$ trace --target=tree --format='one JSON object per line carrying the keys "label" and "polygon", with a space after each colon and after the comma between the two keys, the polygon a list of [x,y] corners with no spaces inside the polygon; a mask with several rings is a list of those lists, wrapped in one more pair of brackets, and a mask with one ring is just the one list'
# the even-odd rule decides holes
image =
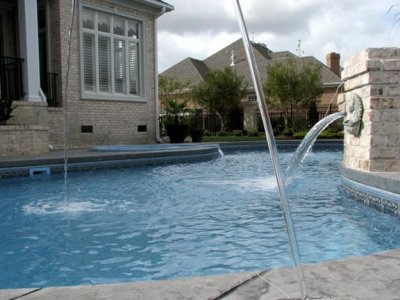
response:
{"label": "tree", "polygon": [[194,100],[199,104],[208,108],[208,110],[216,113],[220,119],[221,125],[221,131],[226,131],[228,127],[230,114],[232,110],[238,107],[245,91],[244,81],[242,76],[240,76],[230,68],[227,68],[223,70],[216,70],[209,73],[205,76],[204,81],[195,86],[192,91]]}
{"label": "tree", "polygon": [[268,104],[273,108],[283,110],[284,116],[285,127],[289,127],[289,119],[293,114],[293,112],[301,108],[310,108],[316,105],[318,98],[323,94],[323,86],[321,76],[321,65],[308,61],[296,60],[292,57],[289,57],[286,63],[277,63],[267,67],[267,78],[264,84],[264,88]]}
{"label": "tree", "polygon": [[[397,11],[398,12],[394,12],[393,20],[393,24],[392,27],[399,24],[400,20],[400,13]],[[385,15],[388,15],[393,11],[398,10],[399,3],[395,3],[397,4],[392,4],[388,10],[387,11]]]}
{"label": "tree", "polygon": [[161,106],[165,111],[169,122],[179,123],[185,114],[192,112],[189,108],[189,102],[191,98],[190,85],[188,82],[184,83],[180,81],[170,77],[159,75],[159,98],[161,102]]}
{"label": "tree", "polygon": [[188,101],[190,98],[190,86],[189,82],[185,82],[185,83],[170,77],[159,75],[159,98],[162,103],[168,100],[172,100],[177,102],[184,101]]}

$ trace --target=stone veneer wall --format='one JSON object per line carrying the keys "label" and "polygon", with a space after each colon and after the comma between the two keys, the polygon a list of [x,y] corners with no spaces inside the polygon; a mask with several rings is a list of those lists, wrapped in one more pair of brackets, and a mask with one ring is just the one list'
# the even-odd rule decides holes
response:
{"label": "stone veneer wall", "polygon": [[345,62],[342,78],[345,82],[345,91],[338,99],[338,106],[340,111],[347,111],[346,105],[354,94],[358,94],[362,99],[364,110],[361,134],[358,138],[346,132],[344,140],[344,167],[361,171],[380,172],[400,172],[400,56],[400,48],[371,48],[363,51]]}
{"label": "stone veneer wall", "polygon": [[44,153],[48,151],[48,130],[47,126],[33,125],[0,125],[0,156],[9,156],[31,154],[35,154]]}
{"label": "stone veneer wall", "polygon": [[14,116],[7,121],[7,125],[31,125],[48,126],[48,120],[47,103],[43,102],[18,101],[13,101],[12,105],[14,109],[10,115]]}
{"label": "stone veneer wall", "polygon": [[36,154],[48,152],[48,136],[47,113],[47,103],[39,102],[15,101],[13,103],[14,110],[11,115],[14,116],[7,121],[7,125],[0,125],[0,156],[20,155],[29,154]]}

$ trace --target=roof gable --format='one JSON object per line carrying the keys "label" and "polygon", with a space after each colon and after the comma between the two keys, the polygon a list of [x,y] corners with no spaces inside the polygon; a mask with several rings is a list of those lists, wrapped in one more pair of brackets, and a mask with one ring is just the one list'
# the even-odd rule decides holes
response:
{"label": "roof gable", "polygon": [[[219,69],[230,67],[234,68],[238,74],[244,76],[245,80],[250,83],[252,82],[250,71],[247,60],[244,46],[241,39],[239,39],[208,57],[203,61],[197,60],[192,58],[188,58],[179,63],[162,73],[162,75],[170,76],[182,81],[190,81],[194,84],[198,84],[204,77],[207,72]],[[273,52],[264,45],[260,44],[252,43],[255,58],[262,82],[266,79],[266,72],[267,66],[277,63],[285,63],[289,57],[295,58],[296,63],[308,61],[321,65],[322,80],[325,85],[332,85],[340,83],[340,78],[322,62],[313,57],[299,57],[289,51]]]}
{"label": "roof gable", "polygon": [[182,82],[190,82],[190,84],[196,85],[202,81],[204,77],[209,71],[209,70],[203,61],[202,61],[188,57],[180,62],[171,67],[165,71],[160,75],[174,78]]}

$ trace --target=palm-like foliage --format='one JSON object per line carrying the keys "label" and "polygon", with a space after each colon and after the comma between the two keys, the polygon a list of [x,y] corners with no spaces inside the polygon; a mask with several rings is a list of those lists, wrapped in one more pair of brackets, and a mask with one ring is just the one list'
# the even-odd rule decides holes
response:
{"label": "palm-like foliage", "polygon": [[12,110],[13,112],[12,101],[10,100],[4,99],[0,99],[0,124],[5,124],[7,120],[8,120],[12,117],[11,115]]}
{"label": "palm-like foliage", "polygon": [[187,100],[180,102],[177,101],[173,99],[166,99],[163,104],[167,117],[173,118],[173,123],[178,124],[182,122],[183,118],[185,118],[185,114],[191,113],[191,109],[188,108],[188,102]]}

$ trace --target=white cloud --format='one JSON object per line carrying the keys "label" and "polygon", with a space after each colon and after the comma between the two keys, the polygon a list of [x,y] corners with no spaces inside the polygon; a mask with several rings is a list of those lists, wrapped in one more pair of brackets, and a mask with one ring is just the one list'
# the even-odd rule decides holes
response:
{"label": "white cloud", "polygon": [[[298,39],[302,41],[301,47],[306,56],[313,56],[325,63],[325,55],[329,52],[339,52],[343,58],[347,58],[368,47],[378,47],[397,46],[400,35],[400,24],[395,22],[395,14],[400,11],[400,5],[395,7],[387,14],[388,9],[393,5],[392,0],[362,0],[283,0],[279,1],[265,0],[242,0],[242,7],[249,32],[256,42],[262,42],[274,51],[282,51],[287,50],[296,53]],[[221,0],[217,1],[205,0],[200,2],[189,0],[168,0],[169,3],[175,6],[175,10],[162,16],[159,21],[159,70],[162,71],[189,56],[198,59],[203,59],[219,50],[240,37],[239,30],[232,0]]]}

